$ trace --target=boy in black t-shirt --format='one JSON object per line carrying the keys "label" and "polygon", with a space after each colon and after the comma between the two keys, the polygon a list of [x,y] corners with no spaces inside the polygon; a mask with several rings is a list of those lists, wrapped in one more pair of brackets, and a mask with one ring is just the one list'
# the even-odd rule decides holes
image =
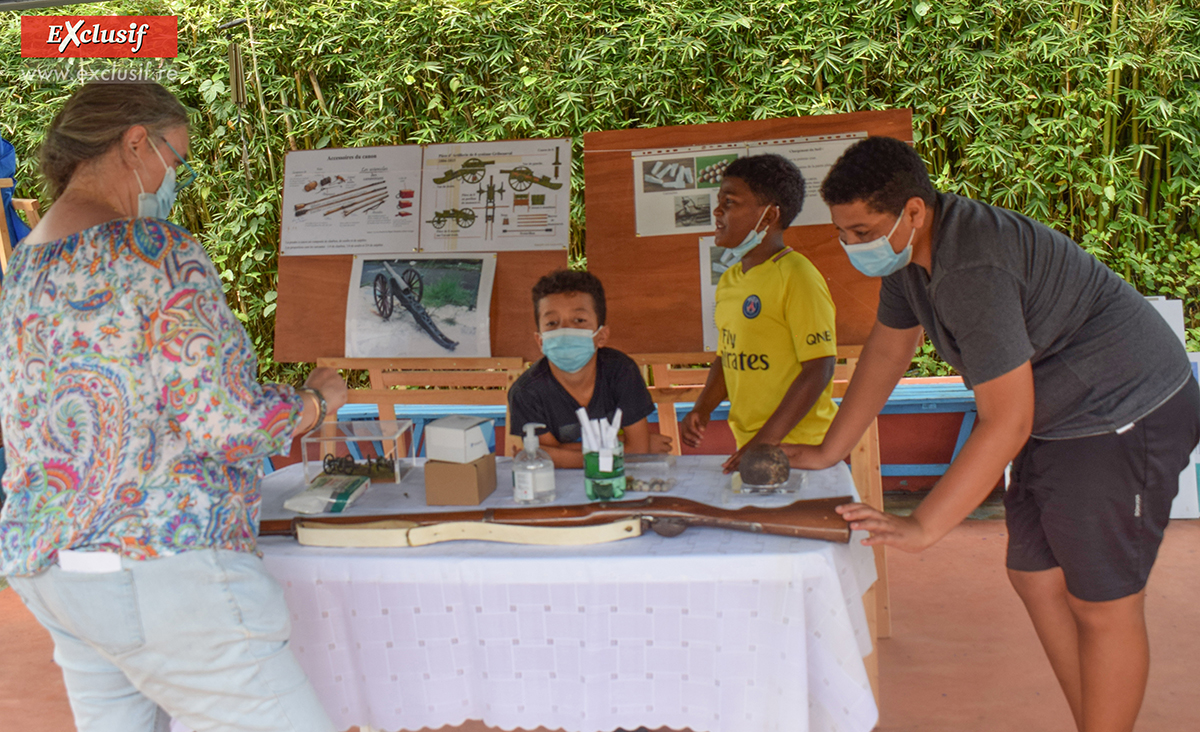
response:
{"label": "boy in black t-shirt", "polygon": [[509,392],[509,434],[521,435],[525,424],[533,422],[548,425],[540,434],[541,445],[559,468],[582,468],[581,431],[575,410],[584,405],[590,418],[612,419],[618,406],[621,410],[626,454],[668,451],[669,439],[651,434],[646,420],[655,407],[636,363],[620,351],[604,347],[610,332],[605,324],[606,304],[602,283],[591,273],[561,270],[542,277],[532,290],[538,344],[545,355],[516,380]]}

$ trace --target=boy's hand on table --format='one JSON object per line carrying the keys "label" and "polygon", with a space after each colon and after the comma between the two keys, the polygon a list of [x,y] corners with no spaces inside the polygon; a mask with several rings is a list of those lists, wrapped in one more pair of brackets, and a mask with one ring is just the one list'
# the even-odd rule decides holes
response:
{"label": "boy's hand on table", "polygon": [[751,439],[727,459],[723,465],[723,473],[728,474],[733,472],[738,469],[741,457],[746,450],[755,443],[755,439]]}
{"label": "boy's hand on table", "polygon": [[650,453],[661,454],[670,454],[673,442],[669,436],[656,433],[650,433]]}
{"label": "boy's hand on table", "polygon": [[709,419],[708,415],[703,415],[695,411],[691,411],[683,418],[681,429],[681,441],[683,444],[694,448],[699,447],[704,435]]}
{"label": "boy's hand on table", "polygon": [[920,552],[932,544],[919,521],[911,516],[901,516],[885,513],[861,503],[850,503],[837,506],[835,510],[846,520],[852,530],[867,530],[871,535],[862,541],[863,545],[869,546],[880,544],[892,546],[910,553]]}

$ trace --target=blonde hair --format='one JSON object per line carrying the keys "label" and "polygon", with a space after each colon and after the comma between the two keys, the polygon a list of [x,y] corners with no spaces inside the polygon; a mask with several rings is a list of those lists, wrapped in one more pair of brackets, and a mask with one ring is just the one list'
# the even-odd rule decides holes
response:
{"label": "blonde hair", "polygon": [[80,163],[101,156],[120,140],[131,126],[142,125],[152,134],[161,135],[170,128],[187,124],[187,111],[173,94],[157,83],[133,83],[89,82],[74,93],[52,121],[40,149],[40,169],[47,182],[53,197],[57,198],[65,189]]}

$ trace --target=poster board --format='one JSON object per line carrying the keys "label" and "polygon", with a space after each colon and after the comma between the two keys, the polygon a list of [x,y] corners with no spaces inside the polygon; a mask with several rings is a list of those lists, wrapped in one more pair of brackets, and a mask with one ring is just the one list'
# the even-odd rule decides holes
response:
{"label": "poster board", "polygon": [[[703,321],[698,237],[712,231],[637,237],[635,202],[635,152],[652,150],[839,135],[858,132],[912,141],[911,110],[903,109],[831,115],[587,133],[584,137],[585,204],[588,268],[605,283],[611,346],[627,352],[696,352],[704,350]],[[873,323],[878,298],[879,280],[865,277],[852,268],[842,251],[832,224],[793,226],[784,232],[784,242],[809,258],[825,276],[837,309],[838,342],[844,345],[862,345]]]}
{"label": "poster board", "polygon": [[411,210],[420,210],[422,150],[419,145],[391,147],[346,148],[291,151],[286,157],[282,197],[281,255],[357,254],[393,254],[417,250],[419,219]]}
{"label": "poster board", "polygon": [[501,251],[568,248],[571,159],[571,140],[558,138],[428,145],[426,149],[422,177],[421,232],[421,251],[428,252]]}
{"label": "poster board", "polygon": [[[280,362],[312,362],[319,358],[342,358],[344,354],[348,293],[353,261],[351,254],[330,256],[280,256],[279,261],[274,359]],[[497,253],[489,320],[491,352],[494,357],[520,356],[532,362],[541,356],[534,336],[535,328],[530,291],[540,277],[556,269],[567,268],[567,251],[545,251]]]}
{"label": "poster board", "polygon": [[[300,247],[292,249],[293,240],[282,240],[278,268],[274,359],[280,362],[311,362],[319,358],[342,358],[345,354],[347,305],[355,253],[378,257],[415,251],[464,250],[499,252],[495,255],[495,273],[488,322],[492,357],[519,356],[532,361],[541,355],[534,336],[535,328],[530,293],[539,277],[568,266],[566,212],[570,189],[571,152],[568,138],[443,145],[337,149],[293,152],[299,164],[285,176],[284,206],[292,208],[321,193],[355,198],[357,191],[334,189],[350,182],[344,168],[351,164],[370,167],[371,180],[354,181],[357,186],[373,184],[366,199],[327,217],[321,212],[327,208],[339,208],[340,200],[306,212],[339,222],[389,210],[396,221],[404,222],[405,232],[390,232],[379,241],[344,241],[326,249],[319,236],[302,235]],[[519,181],[517,187],[530,189],[530,209],[533,205],[532,190],[555,191],[553,199],[547,194],[543,204],[563,207],[552,242],[515,237],[504,243],[453,247],[425,246],[421,236],[438,230],[423,222],[424,196],[427,191],[420,178],[430,149],[436,155],[451,148],[473,155],[479,152],[520,153],[511,168],[497,161],[495,175],[503,175],[510,202],[513,170],[525,166],[533,175],[532,181]],[[474,200],[481,232],[487,219],[487,189]],[[373,191],[387,187],[387,196],[381,207],[371,208],[379,197]],[[538,182],[544,175],[561,186],[555,189]],[[289,220],[285,210],[282,225]]]}

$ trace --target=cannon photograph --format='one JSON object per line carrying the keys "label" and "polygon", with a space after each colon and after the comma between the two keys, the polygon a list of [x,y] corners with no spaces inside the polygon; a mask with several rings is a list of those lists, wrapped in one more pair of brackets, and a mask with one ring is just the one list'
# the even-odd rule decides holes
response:
{"label": "cannon photograph", "polygon": [[460,255],[446,256],[415,254],[405,258],[356,258],[347,308],[345,345],[347,357],[418,357],[490,355],[488,326],[491,280],[494,273],[494,255]]}

